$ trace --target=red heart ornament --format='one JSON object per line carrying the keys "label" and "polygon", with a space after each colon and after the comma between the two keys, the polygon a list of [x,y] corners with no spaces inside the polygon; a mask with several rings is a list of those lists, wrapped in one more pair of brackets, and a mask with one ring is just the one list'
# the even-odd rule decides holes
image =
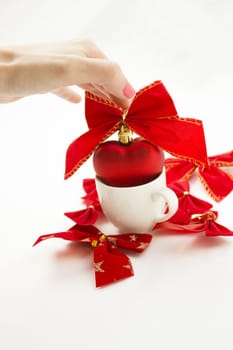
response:
{"label": "red heart ornament", "polygon": [[164,163],[164,154],[161,149],[142,138],[135,138],[131,143],[123,144],[118,141],[108,141],[103,143],[98,147],[93,156],[93,164],[97,177],[105,184],[117,187],[125,187],[141,185],[151,181],[160,175],[162,171]]}

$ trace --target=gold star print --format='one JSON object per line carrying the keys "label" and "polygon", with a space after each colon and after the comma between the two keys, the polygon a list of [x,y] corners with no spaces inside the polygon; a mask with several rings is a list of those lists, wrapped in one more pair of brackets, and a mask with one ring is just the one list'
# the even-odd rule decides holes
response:
{"label": "gold star print", "polygon": [[56,237],[54,236],[56,235],[48,235],[50,236],[42,237],[41,240],[46,240],[52,238]]}
{"label": "gold star print", "polygon": [[105,261],[99,261],[101,262],[94,263],[94,268],[95,272],[105,272],[103,268],[101,267],[104,262]]}
{"label": "gold star print", "polygon": [[144,250],[148,245],[148,243],[142,242],[141,242],[137,248],[140,249]]}
{"label": "gold star print", "polygon": [[138,238],[134,235],[130,235],[130,241],[131,241],[135,242],[137,239]]}
{"label": "gold star print", "polygon": [[114,237],[108,237],[108,241],[111,242],[115,247],[116,245],[116,241],[118,240]]}
{"label": "gold star print", "polygon": [[125,265],[122,266],[127,269],[132,270],[132,266],[129,264]]}

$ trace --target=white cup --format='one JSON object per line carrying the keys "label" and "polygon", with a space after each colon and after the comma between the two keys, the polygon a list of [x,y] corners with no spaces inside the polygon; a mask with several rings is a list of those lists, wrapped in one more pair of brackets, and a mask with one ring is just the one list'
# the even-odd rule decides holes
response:
{"label": "white cup", "polygon": [[107,185],[102,182],[97,178],[95,179],[97,191],[104,214],[111,222],[115,226],[123,233],[144,233],[152,231],[156,224],[167,220],[174,215],[178,207],[178,200],[176,194],[170,189],[166,187],[166,181],[165,170],[155,179],[146,184],[130,187],[115,187]]}

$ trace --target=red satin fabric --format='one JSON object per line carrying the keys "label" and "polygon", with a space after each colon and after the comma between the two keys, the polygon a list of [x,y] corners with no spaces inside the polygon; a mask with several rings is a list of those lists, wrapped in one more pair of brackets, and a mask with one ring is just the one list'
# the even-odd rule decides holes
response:
{"label": "red satin fabric", "polygon": [[200,214],[193,215],[193,217],[188,224],[179,224],[167,221],[167,222],[160,223],[155,227],[166,231],[166,233],[173,233],[186,234],[199,233],[204,232],[206,236],[233,236],[233,231],[220,224],[216,222],[217,216],[217,212],[213,211],[207,211],[207,212]]}
{"label": "red satin fabric", "polygon": [[178,199],[178,209],[175,215],[171,217],[168,221],[173,223],[180,224],[188,224],[190,223],[192,214],[201,213],[202,213],[206,212],[212,208],[212,204],[197,197],[196,197],[190,193],[190,186],[188,181],[179,181],[181,182],[177,182],[168,184],[168,187],[173,190],[176,194]]}
{"label": "red satin fabric", "polygon": [[[203,126],[200,120],[184,118],[179,118],[173,102],[170,96],[161,81],[157,81],[139,91],[135,96],[128,110],[125,122],[130,129],[150,142],[160,147],[164,150],[176,156],[189,160],[198,165],[203,166],[207,165],[207,160],[206,147]],[[102,99],[86,91],[85,107],[86,121],[90,130],[71,143],[67,150],[66,157],[66,165],[65,178],[69,177],[85,162],[98,146],[102,142],[117,130],[122,121],[123,110],[113,103],[107,100]]]}
{"label": "red satin fabric", "polygon": [[212,156],[208,158],[208,165],[201,167],[196,168],[196,166],[193,162],[182,159],[176,158],[169,158],[165,160],[167,182],[170,183],[184,180],[185,179],[189,179],[194,173],[197,168],[199,178],[207,191],[215,201],[219,201],[225,198],[233,189],[233,177],[230,173],[225,170],[221,169],[221,167],[229,167],[233,166],[233,151],[222,154]]}
{"label": "red satin fabric", "polygon": [[92,207],[90,206],[85,209],[79,210],[78,211],[68,212],[64,213],[64,215],[71,219],[76,223],[79,225],[93,225],[97,220],[99,216],[99,211],[94,208],[96,207]]}
{"label": "red satin fabric", "polygon": [[131,262],[127,255],[126,255],[118,248],[121,248],[139,253],[143,252],[150,243],[152,238],[151,234],[137,234],[131,233],[127,234],[105,235],[99,229],[94,226],[85,226],[75,225],[67,231],[50,234],[42,235],[38,238],[34,244],[34,246],[43,241],[52,238],[61,238],[70,241],[84,243],[89,243],[94,249],[94,254],[93,261],[96,283],[96,287],[104,286],[131,276],[134,274]]}
{"label": "red satin fabric", "polygon": [[99,214],[102,213],[102,209],[99,200],[94,179],[84,179],[83,182],[83,188],[86,193],[82,198],[83,202],[88,206],[84,209],[76,211],[63,213],[63,214],[72,220],[77,224],[80,225],[92,225],[96,222],[99,217]]}

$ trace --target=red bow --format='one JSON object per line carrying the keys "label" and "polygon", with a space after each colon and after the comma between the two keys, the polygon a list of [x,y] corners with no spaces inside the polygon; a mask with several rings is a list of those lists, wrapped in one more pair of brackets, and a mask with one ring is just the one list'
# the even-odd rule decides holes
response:
{"label": "red bow", "polygon": [[98,196],[96,189],[95,180],[93,179],[84,179],[83,182],[83,187],[86,193],[86,195],[82,197],[83,201],[86,205],[86,209],[84,209],[72,212],[66,212],[65,215],[69,218],[73,220],[76,224],[81,225],[92,225],[96,222],[99,217],[99,214],[102,213],[102,209],[99,201]]}
{"label": "red bow", "polygon": [[38,238],[34,244],[34,246],[44,240],[52,238],[61,238],[69,241],[85,243],[89,243],[94,249],[94,267],[95,271],[96,287],[100,287],[134,275],[132,265],[130,259],[117,248],[121,248],[140,253],[144,251],[146,247],[150,244],[152,237],[150,234],[137,234],[131,233],[127,234],[105,235],[97,228],[93,226],[83,226],[75,225],[68,230],[68,231],[42,235]]}
{"label": "red bow", "polygon": [[135,96],[126,114],[122,109],[112,102],[98,97],[86,91],[85,107],[86,121],[90,130],[71,143],[67,150],[65,178],[69,177],[85,162],[98,146],[102,142],[119,129],[123,119],[126,117],[125,122],[132,131],[168,152],[172,154],[189,160],[201,166],[207,165],[207,158],[205,140],[203,126],[200,120],[184,118],[179,118],[173,102],[170,96],[161,81],[157,81],[152,84],[140,90]]}
{"label": "red bow", "polygon": [[216,221],[218,213],[214,211],[208,211],[201,214],[193,214],[191,220],[189,224],[178,224],[170,222],[159,223],[156,227],[167,231],[173,233],[175,232],[183,234],[189,234],[196,233],[205,232],[206,236],[233,236],[233,231],[218,223]]}
{"label": "red bow", "polygon": [[[226,197],[233,189],[233,176],[229,173],[219,168],[222,167],[228,167],[233,166],[233,151],[231,151],[226,153],[214,156],[208,157],[208,165],[203,167],[198,168],[199,177],[205,188],[212,198],[219,201]],[[174,181],[181,181],[190,178],[194,173],[196,169],[196,165],[192,161],[188,161],[183,159],[173,158],[169,158],[165,160],[167,182],[170,183]]]}
{"label": "red bow", "polygon": [[178,202],[179,204],[178,209],[175,215],[174,215],[167,221],[177,224],[186,224],[190,223],[191,218],[192,214],[201,213],[202,213],[206,212],[212,208],[212,204],[199,198],[195,196],[190,193],[190,186],[188,181],[179,181],[181,182],[171,183],[167,186],[173,190],[176,194],[178,198]]}

